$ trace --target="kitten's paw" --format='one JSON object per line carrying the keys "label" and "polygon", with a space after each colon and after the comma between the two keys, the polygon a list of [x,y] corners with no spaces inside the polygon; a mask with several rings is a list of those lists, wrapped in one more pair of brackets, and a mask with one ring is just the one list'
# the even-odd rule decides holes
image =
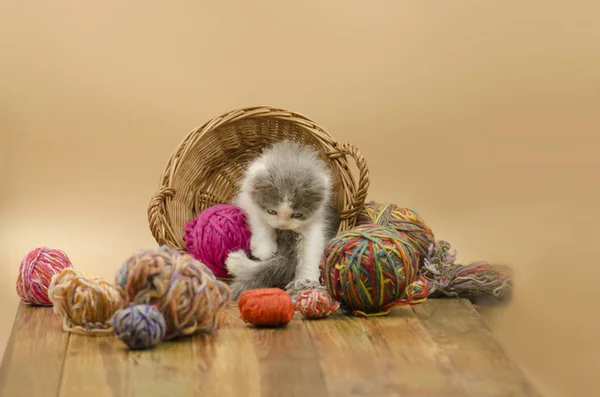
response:
{"label": "kitten's paw", "polygon": [[262,261],[264,261],[274,256],[277,251],[277,247],[275,243],[268,239],[258,240],[260,239],[255,239],[251,238],[250,244],[250,248],[253,256]]}
{"label": "kitten's paw", "polygon": [[307,287],[312,286],[320,285],[320,273],[319,269],[311,269],[304,267],[297,267],[296,272],[293,282],[296,285],[303,285]]}
{"label": "kitten's paw", "polygon": [[234,276],[239,275],[240,271],[241,272],[248,267],[248,262],[249,260],[246,254],[243,250],[237,250],[239,251],[234,251],[229,254],[225,262],[225,266],[230,274]]}

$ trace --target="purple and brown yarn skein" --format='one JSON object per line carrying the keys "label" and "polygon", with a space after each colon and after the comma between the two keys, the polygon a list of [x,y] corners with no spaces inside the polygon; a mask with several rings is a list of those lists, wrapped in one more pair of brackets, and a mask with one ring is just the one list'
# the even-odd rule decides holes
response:
{"label": "purple and brown yarn skein", "polygon": [[154,305],[164,317],[166,328],[164,339],[168,340],[198,332],[211,332],[217,325],[218,315],[229,301],[231,294],[228,285],[216,279],[215,275],[203,264],[188,254],[179,252],[166,246],[161,246],[152,250],[140,250],[126,260],[116,274],[116,283],[125,301],[125,305]]}

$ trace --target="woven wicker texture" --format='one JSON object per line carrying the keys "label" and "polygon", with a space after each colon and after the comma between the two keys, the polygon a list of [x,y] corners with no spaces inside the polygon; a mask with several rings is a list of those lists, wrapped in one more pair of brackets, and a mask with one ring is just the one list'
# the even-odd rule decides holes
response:
{"label": "woven wicker texture", "polygon": [[340,232],[354,226],[359,211],[365,202],[369,185],[369,174],[366,162],[359,150],[350,144],[338,142],[327,132],[305,116],[285,110],[267,107],[254,107],[236,110],[216,117],[189,133],[172,154],[163,173],[160,186],[149,204],[148,215],[150,229],[156,241],[174,248],[185,249],[183,238],[185,224],[195,218],[199,212],[217,203],[230,203],[238,190],[237,184],[249,162],[259,155],[265,147],[283,139],[291,139],[313,146],[329,165],[335,177],[337,200],[341,217]]}

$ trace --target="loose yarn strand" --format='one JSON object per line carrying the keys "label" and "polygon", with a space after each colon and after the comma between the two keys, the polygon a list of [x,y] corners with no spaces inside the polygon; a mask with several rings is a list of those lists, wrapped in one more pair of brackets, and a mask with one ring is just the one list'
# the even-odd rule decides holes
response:
{"label": "loose yarn strand", "polygon": [[431,246],[421,271],[422,276],[430,283],[429,290],[429,295],[433,297],[463,297],[475,301],[479,299],[489,299],[500,302],[509,299],[512,291],[512,278],[509,273],[504,272],[484,261],[479,261],[466,265],[455,263],[457,252],[450,252],[451,244],[444,240],[440,240]]}

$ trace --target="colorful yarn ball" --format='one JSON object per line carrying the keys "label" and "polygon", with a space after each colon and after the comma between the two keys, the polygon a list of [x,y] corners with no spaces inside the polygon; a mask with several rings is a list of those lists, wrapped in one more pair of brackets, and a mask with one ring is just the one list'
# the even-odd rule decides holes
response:
{"label": "colorful yarn ball", "polygon": [[427,286],[422,284],[427,282],[418,275],[418,264],[422,256],[409,238],[404,234],[380,225],[362,225],[341,233],[329,242],[322,257],[321,264],[321,279],[335,300],[340,301],[343,307],[357,316],[387,315],[395,305],[419,303],[426,298]]}
{"label": "colorful yarn ball", "polygon": [[88,274],[72,268],[65,268],[58,274],[54,276],[48,290],[49,298],[53,304],[55,313],[59,314],[63,321],[63,329],[70,332],[81,334],[93,335],[108,334],[112,332],[110,321],[115,312],[123,306],[123,301],[115,285],[100,277]]}
{"label": "colorful yarn ball", "polygon": [[283,327],[288,325],[293,318],[295,313],[295,307],[289,295],[279,288],[264,288],[260,289],[248,290],[241,295],[238,301],[238,305],[240,312],[240,318],[245,322],[258,327]]}
{"label": "colorful yarn ball", "polygon": [[196,218],[185,225],[185,232],[184,239],[187,250],[190,254],[210,268],[217,277],[228,277],[229,274],[225,266],[225,262],[229,253],[238,250],[243,250],[248,256],[250,252],[250,241],[251,233],[247,221],[247,215],[242,209],[234,205],[226,204],[216,204],[201,212]]}
{"label": "colorful yarn ball", "polygon": [[52,304],[48,296],[48,288],[51,282],[52,277],[57,274],[65,268],[72,267],[72,264],[66,253],[58,249],[52,249],[44,247],[40,247],[30,251],[22,260],[19,268],[19,272],[16,284],[16,290],[18,295],[22,301],[30,305],[51,306]]}
{"label": "colorful yarn ball", "polygon": [[126,305],[148,304],[156,306],[164,317],[166,325],[165,340],[190,335],[197,332],[211,332],[217,325],[217,317],[229,301],[231,293],[228,285],[218,280],[210,269],[190,255],[165,246],[150,250],[140,250],[128,258],[122,265],[116,275],[116,283],[124,298]]}
{"label": "colorful yarn ball", "polygon": [[393,204],[382,204],[372,201],[364,205],[358,215],[356,225],[358,226],[371,224],[375,224],[388,227],[396,231],[404,233],[409,240],[414,244],[423,257],[426,255],[430,247],[435,241],[435,237],[432,231],[426,224],[416,211],[407,208],[403,208]]}
{"label": "colorful yarn ball", "polygon": [[302,314],[304,318],[313,319],[324,318],[339,308],[339,302],[335,301],[325,288],[316,288],[312,289],[308,289],[301,292],[297,295],[296,302],[296,309]]}
{"label": "colorful yarn ball", "polygon": [[117,338],[123,342],[131,349],[148,349],[154,347],[163,340],[166,332],[166,323],[163,315],[155,306],[149,305],[134,305],[118,310],[114,315],[111,320],[112,327]]}

